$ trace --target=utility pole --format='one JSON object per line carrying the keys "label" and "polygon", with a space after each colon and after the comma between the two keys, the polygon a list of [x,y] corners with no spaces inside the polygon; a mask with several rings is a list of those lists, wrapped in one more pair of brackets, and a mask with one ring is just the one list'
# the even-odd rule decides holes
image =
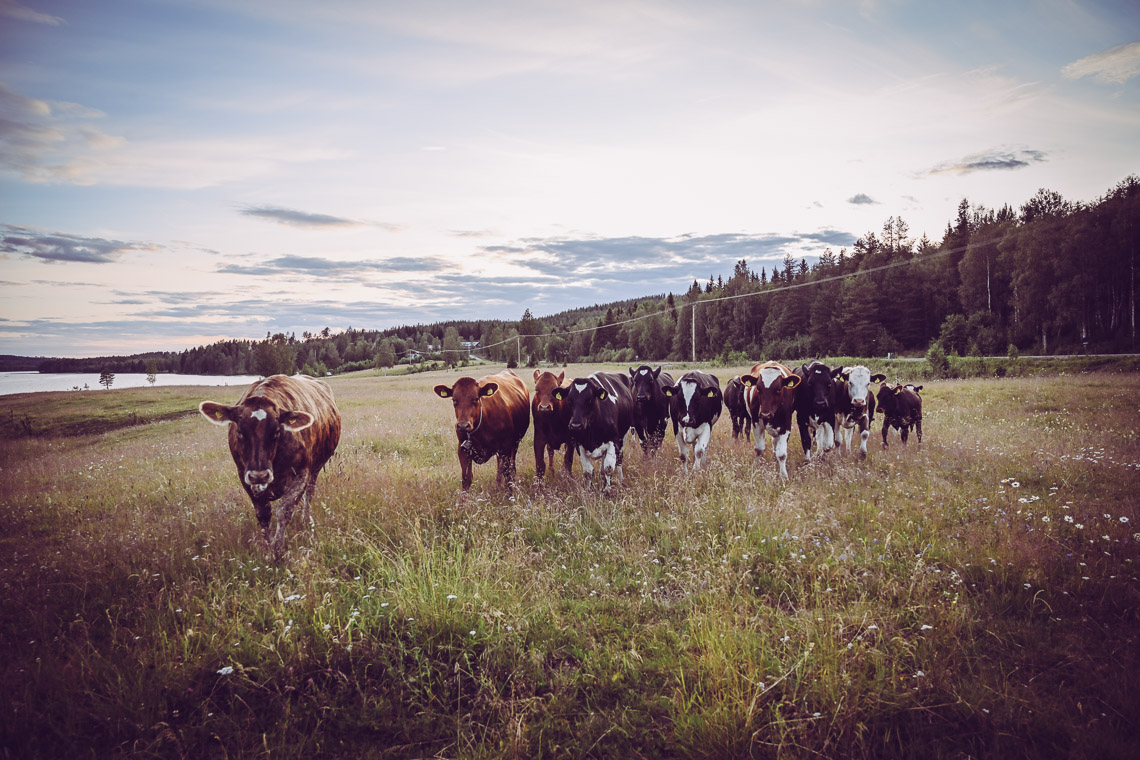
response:
{"label": "utility pole", "polygon": [[516,335],[517,360],[517,366],[521,368],[521,336]]}
{"label": "utility pole", "polygon": [[692,360],[695,364],[697,360],[696,343],[696,310],[697,303],[694,299],[692,306]]}

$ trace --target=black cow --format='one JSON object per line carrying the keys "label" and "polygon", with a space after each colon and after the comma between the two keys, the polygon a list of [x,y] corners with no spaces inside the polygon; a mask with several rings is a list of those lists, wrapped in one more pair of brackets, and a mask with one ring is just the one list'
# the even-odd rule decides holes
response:
{"label": "black cow", "polygon": [[801,367],[794,373],[801,379],[795,390],[795,410],[805,461],[810,462],[813,443],[821,456],[835,446],[835,421],[836,415],[833,378],[839,374],[841,367],[833,371],[825,363],[814,361]]}
{"label": "black cow", "polygon": [[860,458],[867,457],[867,444],[876,408],[876,399],[870,388],[870,384],[883,381],[887,378],[881,373],[872,374],[867,367],[860,365],[841,367],[835,381],[835,401],[838,420],[837,436],[841,451],[851,452],[855,428],[860,432],[859,453]]}
{"label": "black cow", "polygon": [[670,410],[678,449],[682,460],[687,466],[690,462],[694,471],[700,468],[706,457],[713,427],[721,414],[723,398],[718,377],[696,370],[686,373],[675,386],[667,387],[664,393],[672,399]]}
{"label": "black cow", "polygon": [[662,373],[660,365],[655,369],[643,365],[636,369],[630,368],[631,387],[635,403],[634,410],[633,425],[646,455],[655,456],[663,441],[670,412],[669,400],[664,393],[664,389],[673,385],[673,379],[669,373]]}
{"label": "black cow", "polygon": [[616,471],[618,482],[622,482],[623,445],[625,437],[633,426],[634,402],[626,375],[598,372],[584,378],[575,378],[569,385],[554,390],[554,398],[567,401],[570,411],[568,428],[572,443],[577,449],[582,468],[588,482],[592,482],[594,470],[593,460],[601,459],[606,491],[611,487],[611,475]]}
{"label": "black cow", "polygon": [[900,384],[893,386],[883,383],[880,387],[877,395],[879,408],[884,418],[882,429],[883,449],[887,448],[887,434],[890,427],[898,429],[903,444],[907,444],[910,428],[915,427],[918,443],[922,443],[922,399],[918,392],[923,386],[905,386]]}
{"label": "black cow", "polygon": [[724,391],[724,404],[728,411],[732,422],[732,436],[735,441],[743,430],[747,441],[751,441],[751,423],[745,398],[746,388],[740,376],[734,376],[728,383]]}

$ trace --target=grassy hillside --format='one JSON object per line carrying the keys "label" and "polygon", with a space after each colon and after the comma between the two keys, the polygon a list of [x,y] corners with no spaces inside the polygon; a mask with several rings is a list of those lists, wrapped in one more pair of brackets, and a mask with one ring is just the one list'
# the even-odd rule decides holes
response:
{"label": "grassy hillside", "polygon": [[577,463],[573,478],[536,483],[529,434],[520,451],[519,487],[513,494],[494,489],[494,464],[479,466],[471,493],[460,494],[451,406],[430,391],[459,372],[380,377],[371,372],[331,379],[345,422],[341,446],[318,487],[314,531],[293,528],[285,561],[269,561],[220,430],[192,414],[204,391],[218,401],[236,401],[238,389],[161,388],[0,398],[0,583],[0,708],[0,753],[7,757],[686,757],[1135,757],[1140,751],[1138,524],[1140,374],[925,381],[924,444],[880,449],[877,421],[868,462],[831,458],[805,468],[793,432],[788,485],[779,484],[771,454],[757,464],[748,443],[732,440],[727,416],[715,428],[709,469],[690,478],[681,472],[671,434],[660,458],[646,461],[635,442],[626,447],[625,485],[610,499],[584,487]]}

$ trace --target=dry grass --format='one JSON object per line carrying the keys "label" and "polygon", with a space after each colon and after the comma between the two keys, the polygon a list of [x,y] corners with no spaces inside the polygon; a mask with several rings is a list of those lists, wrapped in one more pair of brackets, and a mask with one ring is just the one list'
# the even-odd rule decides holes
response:
{"label": "dry grass", "polygon": [[[219,430],[179,411],[194,410],[200,391],[171,390],[157,422],[79,436],[68,415],[107,419],[110,395],[90,394],[94,407],[65,410],[45,395],[55,434],[7,439],[1,444],[0,645],[7,664],[0,677],[5,706],[0,745],[10,756],[557,757],[1133,757],[1137,751],[1137,586],[1138,375],[1098,375],[927,383],[923,447],[879,449],[877,425],[869,462],[827,460],[805,468],[793,434],[789,485],[779,484],[771,456],[757,466],[745,441],[732,442],[727,417],[715,429],[709,468],[691,478],[682,474],[671,439],[655,461],[628,444],[624,486],[610,499],[574,478],[535,483],[529,436],[520,449],[519,487],[512,493],[494,489],[494,464],[478,466],[470,494],[460,493],[451,411],[429,389],[455,372],[391,377],[366,374],[332,380],[345,423],[341,446],[318,487],[314,532],[292,530],[287,560],[269,563]],[[125,390],[115,404],[144,404],[155,389]]]}

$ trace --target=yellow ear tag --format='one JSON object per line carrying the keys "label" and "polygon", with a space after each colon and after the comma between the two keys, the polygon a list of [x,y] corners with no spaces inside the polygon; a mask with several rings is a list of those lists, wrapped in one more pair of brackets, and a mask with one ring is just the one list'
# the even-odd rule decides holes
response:
{"label": "yellow ear tag", "polygon": [[707,393],[707,398],[714,398],[715,396],[715,392],[711,390]]}
{"label": "yellow ear tag", "polygon": [[600,400],[605,400],[607,396],[606,392],[604,390],[600,392],[599,397]]}
{"label": "yellow ear tag", "polygon": [[217,419],[222,419],[224,415],[221,411],[215,411],[215,415]]}

